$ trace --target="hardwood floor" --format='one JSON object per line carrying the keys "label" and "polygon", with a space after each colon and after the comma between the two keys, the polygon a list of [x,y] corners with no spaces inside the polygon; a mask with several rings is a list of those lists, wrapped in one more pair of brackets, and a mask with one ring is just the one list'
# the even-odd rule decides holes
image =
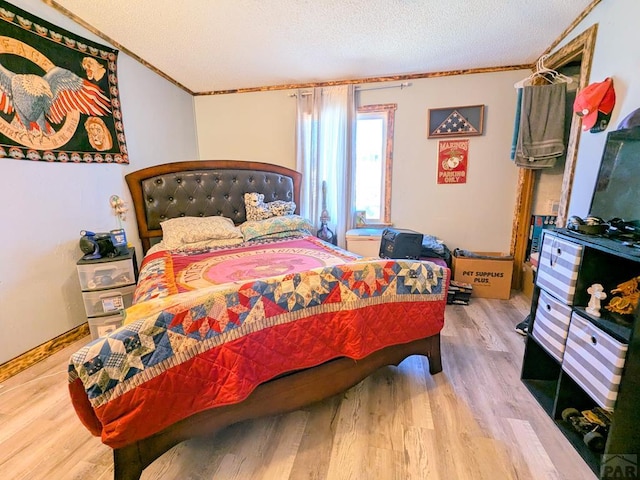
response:
{"label": "hardwood floor", "polygon": [[[247,422],[232,426],[214,436],[187,441],[171,450],[144,471],[142,479],[239,480],[313,480],[538,479],[589,480],[595,476],[518,379],[525,341],[513,328],[528,313],[528,299],[517,293],[510,301],[473,298],[469,306],[448,306],[442,338],[443,372],[430,377],[426,359],[414,355],[396,367],[385,367],[342,395],[286,415]],[[105,480],[113,477],[111,451],[81,425],[69,403],[66,382],[67,357],[83,344],[83,340],[0,384],[0,479]]]}

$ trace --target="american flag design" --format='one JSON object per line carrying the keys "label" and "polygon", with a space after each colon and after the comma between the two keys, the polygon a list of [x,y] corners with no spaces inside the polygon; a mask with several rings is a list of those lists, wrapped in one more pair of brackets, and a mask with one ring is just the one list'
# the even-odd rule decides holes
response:
{"label": "american flag design", "polygon": [[453,110],[449,116],[435,129],[434,133],[437,134],[464,133],[477,133],[478,131],[469,121],[469,120],[462,115],[457,110]]}

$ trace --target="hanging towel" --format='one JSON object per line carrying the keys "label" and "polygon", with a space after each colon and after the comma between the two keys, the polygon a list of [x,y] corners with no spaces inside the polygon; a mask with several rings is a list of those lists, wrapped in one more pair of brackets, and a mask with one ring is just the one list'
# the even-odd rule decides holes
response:
{"label": "hanging towel", "polygon": [[564,140],[566,92],[567,85],[564,81],[560,83],[538,86],[524,86],[523,91],[518,138],[515,161],[518,166],[529,168],[548,168],[554,166],[556,158],[562,156],[565,151]]}
{"label": "hanging towel", "polygon": [[521,112],[521,108],[523,92],[523,88],[518,88],[517,91],[516,110],[515,115],[514,130],[512,140],[510,159],[515,160],[518,141],[519,135],[519,131]]}

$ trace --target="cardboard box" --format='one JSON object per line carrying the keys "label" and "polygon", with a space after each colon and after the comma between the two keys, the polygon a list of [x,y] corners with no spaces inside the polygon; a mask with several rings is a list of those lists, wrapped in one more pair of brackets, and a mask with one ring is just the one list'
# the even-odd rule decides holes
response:
{"label": "cardboard box", "polygon": [[531,299],[533,294],[534,282],[535,271],[531,264],[527,263],[524,263],[523,266],[522,287],[522,291],[524,295]]}
{"label": "cardboard box", "polygon": [[497,252],[472,252],[473,254],[488,258],[478,258],[471,256],[457,256],[454,252],[453,261],[453,278],[455,281],[467,283],[473,286],[472,296],[486,298],[509,299],[510,297],[513,262],[512,257],[505,256],[505,254]]}

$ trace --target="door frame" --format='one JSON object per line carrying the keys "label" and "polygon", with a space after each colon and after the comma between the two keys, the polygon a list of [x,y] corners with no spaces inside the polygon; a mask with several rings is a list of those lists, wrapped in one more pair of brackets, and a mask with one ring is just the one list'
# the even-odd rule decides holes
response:
{"label": "door frame", "polygon": [[[522,289],[523,267],[526,260],[526,252],[529,236],[531,212],[534,194],[535,180],[535,173],[532,169],[519,168],[516,200],[512,230],[512,234],[510,251],[514,259],[514,263],[512,279],[512,288],[518,290]],[[545,65],[552,69],[557,69],[577,60],[581,61],[578,91],[587,85],[590,75],[598,25],[594,24],[574,39],[548,56],[545,60]],[[557,217],[556,226],[564,227],[566,223],[575,172],[581,129],[581,121],[575,114],[572,119],[571,126],[566,152],[566,158]]]}

